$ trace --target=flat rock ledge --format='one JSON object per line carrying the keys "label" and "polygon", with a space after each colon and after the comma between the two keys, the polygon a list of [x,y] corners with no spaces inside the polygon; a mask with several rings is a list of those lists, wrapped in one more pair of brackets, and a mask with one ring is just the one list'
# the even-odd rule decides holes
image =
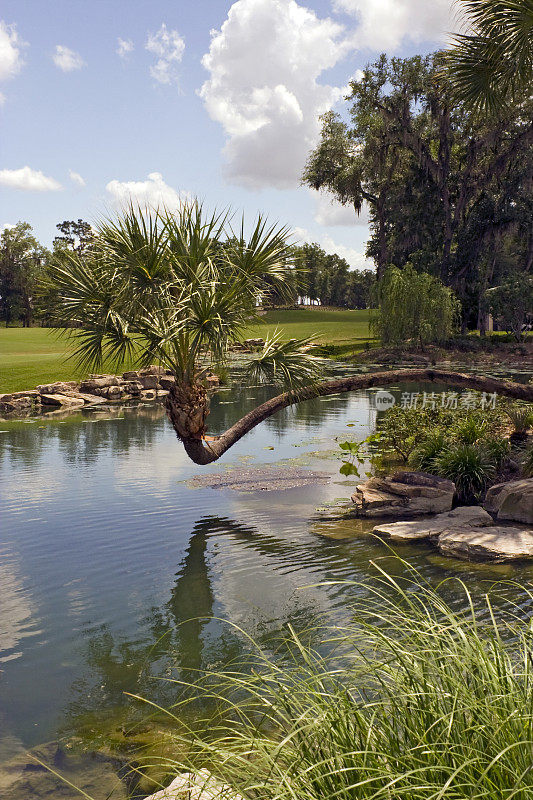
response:
{"label": "flat rock ledge", "polygon": [[197,773],[181,773],[168,787],[149,796],[144,800],[244,800],[243,796],[237,793],[228,786],[217,781],[205,768]]}
{"label": "flat rock ledge", "polygon": [[433,513],[443,513],[451,510],[456,487],[453,482],[428,473],[420,472],[400,471],[384,478],[374,477],[359,485],[351,499],[356,508],[357,515],[363,517],[410,517]]}
{"label": "flat rock ledge", "polygon": [[381,524],[374,527],[373,533],[398,541],[431,540],[443,554],[469,560],[488,560],[499,562],[533,558],[533,528],[501,525],[495,525],[492,516],[480,506],[457,508],[450,512],[440,514],[428,519],[415,520]]}

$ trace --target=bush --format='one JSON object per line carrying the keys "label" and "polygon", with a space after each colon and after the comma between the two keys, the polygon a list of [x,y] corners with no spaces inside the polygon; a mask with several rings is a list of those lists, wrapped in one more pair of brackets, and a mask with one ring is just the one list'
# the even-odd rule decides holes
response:
{"label": "bush", "polygon": [[494,461],[486,450],[474,444],[454,443],[439,454],[435,460],[434,467],[437,475],[450,479],[455,483],[457,495],[460,501],[466,503],[477,502],[486,489],[490,481],[494,477],[496,470]]}
{"label": "bush", "polygon": [[533,446],[531,446],[527,449],[523,463],[523,472],[526,477],[533,477]]}
{"label": "bush", "polygon": [[429,433],[422,441],[412,452],[409,458],[409,464],[416,469],[429,472],[435,467],[435,460],[442,452],[446,446],[446,437],[443,431],[438,430]]}
{"label": "bush", "polygon": [[378,309],[372,321],[373,329],[383,345],[405,345],[409,340],[423,348],[426,344],[443,342],[450,338],[455,329],[459,308],[459,304],[452,290],[443,285],[441,281],[425,272],[418,272],[409,262],[401,270],[391,265],[377,286],[377,301]]}
{"label": "bush", "polygon": [[[215,707],[198,732],[176,737],[178,748],[190,754],[171,766],[175,773],[207,767],[219,781],[231,788],[228,798],[237,793],[251,800],[454,800],[529,800],[533,795],[533,771],[531,767],[533,720],[533,675],[530,624],[501,609],[493,596],[478,612],[464,584],[454,585],[453,599],[470,612],[454,613],[440,593],[430,590],[419,579],[401,586],[385,577],[366,587],[352,615],[355,622],[351,628],[329,632],[329,638],[350,652],[349,659],[328,661],[316,653],[326,642],[311,650],[293,633],[285,660],[258,651],[243,667],[233,666],[230,673],[212,673],[195,686],[192,694],[172,708],[172,718],[187,718],[190,707],[198,709],[198,701]],[[531,604],[531,596],[526,592],[517,609]]]}
{"label": "bush", "polygon": [[513,432],[516,436],[525,438],[528,430],[533,424],[533,411],[530,405],[520,405],[516,404],[509,407],[506,412],[513,427]]}

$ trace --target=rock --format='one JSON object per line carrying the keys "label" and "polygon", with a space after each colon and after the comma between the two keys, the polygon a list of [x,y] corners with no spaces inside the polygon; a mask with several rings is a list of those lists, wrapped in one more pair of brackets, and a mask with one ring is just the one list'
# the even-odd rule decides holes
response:
{"label": "rock", "polygon": [[124,391],[133,396],[141,395],[143,388],[142,384],[138,381],[125,382],[122,387]]}
{"label": "rock", "polygon": [[401,516],[414,516],[432,513],[441,513],[451,510],[456,487],[451,481],[426,473],[401,471],[385,478],[372,478],[358,486],[352,498],[359,516],[372,517]]}
{"label": "rock", "polygon": [[[34,749],[28,753],[20,753],[0,766],[0,797],[5,800],[79,800],[81,791],[96,799],[108,797],[118,800],[125,800],[129,795],[125,785],[119,777],[117,770],[125,767],[123,763],[96,753],[80,754],[68,750],[55,743],[50,743]],[[37,762],[39,761],[49,766],[73,785],[69,785]]]}
{"label": "rock", "polygon": [[176,381],[175,377],[165,376],[167,377],[162,377],[159,382],[160,387],[165,390],[169,390],[175,385]]}
{"label": "rock", "polygon": [[206,379],[205,380],[208,388],[216,388],[220,386],[220,379],[217,375],[213,375],[206,377]]}
{"label": "rock", "polygon": [[27,390],[15,392],[11,394],[11,398],[16,399],[25,398],[29,398],[33,402],[40,402],[40,392],[36,389],[34,390]]}
{"label": "rock", "polygon": [[488,511],[496,516],[498,520],[507,520],[523,522],[533,525],[533,477],[495,485],[489,488],[485,499],[484,506]]}
{"label": "rock", "polygon": [[380,524],[373,528],[373,533],[393,539],[406,541],[424,539],[434,537],[451,529],[455,532],[470,532],[474,529],[492,525],[493,521],[491,516],[485,510],[478,506],[460,507],[446,513],[442,513],[430,518],[421,520],[401,521],[397,522]]}
{"label": "rock", "polygon": [[113,386],[119,386],[119,379],[114,375],[104,375],[102,376],[93,376],[81,382],[79,389],[80,392],[86,392],[91,393],[96,389],[101,389]]}
{"label": "rock", "polygon": [[444,554],[467,559],[485,559],[499,562],[529,558],[533,558],[533,529],[499,526],[492,525],[469,531],[453,530],[447,531],[439,535],[437,542],[440,551]]}
{"label": "rock", "polygon": [[155,365],[151,365],[148,367],[140,370],[140,376],[147,375],[152,375],[159,376],[167,374],[163,367]]}
{"label": "rock", "polygon": [[55,394],[59,394],[77,389],[79,385],[76,381],[72,381],[70,382],[57,382],[49,384],[37,386],[37,390],[41,395],[46,394],[52,395]]}
{"label": "rock", "polygon": [[139,377],[139,382],[145,390],[152,389],[157,389],[159,384],[159,379],[157,375],[151,374],[146,374]]}
{"label": "rock", "polygon": [[244,800],[243,796],[235,792],[227,785],[221,783],[204,768],[197,773],[186,772],[177,776],[168,787],[149,796],[144,800]]}
{"label": "rock", "polygon": [[105,399],[103,397],[96,395],[77,392],[67,392],[66,396],[75,398],[80,399],[87,405],[95,405],[100,404],[105,402]]}
{"label": "rock", "polygon": [[139,378],[139,372],[135,371],[128,371],[123,373],[122,377],[124,381],[137,381]]}
{"label": "rock", "polygon": [[41,394],[41,400],[42,404],[48,406],[71,408],[75,408],[83,406],[85,404],[84,400],[78,397],[72,397],[62,394]]}
{"label": "rock", "polygon": [[262,338],[249,338],[251,339],[246,339],[244,342],[245,347],[249,348],[262,347],[264,346],[265,342],[266,341]]}
{"label": "rock", "polygon": [[157,393],[155,389],[149,389],[141,392],[140,396],[141,400],[146,401],[148,401],[155,400],[157,396]]}
{"label": "rock", "polygon": [[110,386],[105,389],[105,396],[110,400],[118,400],[122,398],[123,392],[123,388],[120,386]]}

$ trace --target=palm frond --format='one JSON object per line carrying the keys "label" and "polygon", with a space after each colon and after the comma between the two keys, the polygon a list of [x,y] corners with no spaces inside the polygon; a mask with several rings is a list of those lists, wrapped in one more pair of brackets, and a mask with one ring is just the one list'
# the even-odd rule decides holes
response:
{"label": "palm frond", "polygon": [[307,349],[312,341],[312,337],[282,341],[282,331],[277,330],[266,339],[263,349],[249,363],[245,371],[246,377],[253,382],[261,383],[265,382],[277,384],[289,389],[296,389],[311,385],[323,377],[325,360],[309,353]]}

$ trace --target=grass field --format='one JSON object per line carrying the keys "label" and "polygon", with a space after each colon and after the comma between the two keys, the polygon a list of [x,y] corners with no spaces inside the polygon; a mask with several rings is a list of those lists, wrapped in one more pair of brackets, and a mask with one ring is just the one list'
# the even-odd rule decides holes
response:
{"label": "grass field", "polygon": [[[85,377],[75,370],[74,362],[68,360],[73,348],[53,330],[40,328],[0,328],[0,393],[32,388],[39,384],[62,380],[69,380]],[[283,331],[284,338],[299,338],[308,336],[325,345],[330,345],[333,352],[344,353],[362,348],[369,339],[369,311],[329,310],[319,308],[269,312],[258,325],[251,326],[247,334],[251,337],[263,337],[277,327]]]}

